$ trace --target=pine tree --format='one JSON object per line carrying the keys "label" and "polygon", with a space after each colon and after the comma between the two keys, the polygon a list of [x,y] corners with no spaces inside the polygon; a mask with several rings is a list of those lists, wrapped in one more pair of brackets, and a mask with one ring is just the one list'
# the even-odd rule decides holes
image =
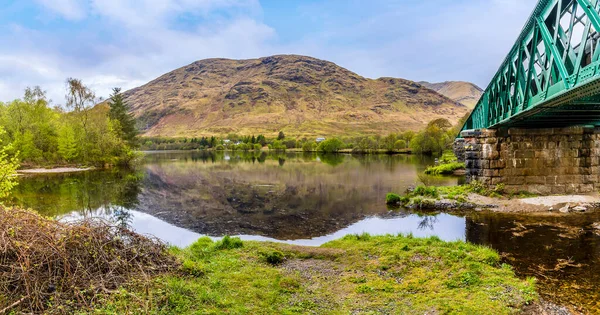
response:
{"label": "pine tree", "polygon": [[109,117],[119,123],[120,137],[125,141],[132,147],[137,147],[137,141],[138,131],[135,125],[136,121],[132,114],[129,113],[130,108],[125,102],[121,93],[121,88],[114,88],[113,93],[110,97],[109,103],[110,109],[109,113]]}
{"label": "pine tree", "polygon": [[277,140],[281,140],[285,139],[285,135],[283,131],[280,131],[278,135],[278,136]]}
{"label": "pine tree", "polygon": [[262,144],[260,145],[265,146],[267,144],[267,140],[266,139],[263,135],[259,135],[257,138],[257,143]]}

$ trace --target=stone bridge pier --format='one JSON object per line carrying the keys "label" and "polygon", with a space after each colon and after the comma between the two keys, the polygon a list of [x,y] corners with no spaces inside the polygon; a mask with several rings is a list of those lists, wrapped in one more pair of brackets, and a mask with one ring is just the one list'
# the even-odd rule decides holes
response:
{"label": "stone bridge pier", "polygon": [[590,193],[600,188],[600,128],[588,127],[570,127],[564,128],[530,129],[511,128],[468,130],[461,132],[462,139],[456,139],[454,150],[457,156],[466,163],[467,173],[467,181],[478,181],[491,186],[504,183],[506,190],[511,192],[525,191],[544,195],[553,194],[569,194]]}

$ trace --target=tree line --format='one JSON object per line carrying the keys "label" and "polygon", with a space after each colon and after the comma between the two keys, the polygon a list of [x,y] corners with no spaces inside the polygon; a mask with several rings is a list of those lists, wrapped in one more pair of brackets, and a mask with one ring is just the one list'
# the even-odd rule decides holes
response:
{"label": "tree line", "polygon": [[136,122],[123,98],[120,89],[115,88],[106,105],[97,105],[101,101],[90,88],[82,83],[80,79],[68,78],[66,84],[65,107],[51,106],[45,91],[38,87],[26,89],[23,98],[4,103],[0,102],[0,165],[10,160],[25,167],[71,165],[100,166],[129,164],[135,156],[134,150],[138,147]]}
{"label": "tree line", "polygon": [[206,149],[225,150],[260,150],[264,147],[277,151],[284,151],[290,149],[297,149],[307,152],[322,152],[333,153],[342,151],[356,153],[405,153],[410,152],[429,155],[441,154],[442,152],[451,148],[452,144],[462,125],[463,119],[455,127],[445,118],[433,120],[422,130],[418,132],[410,131],[399,133],[391,133],[385,136],[380,135],[356,137],[332,137],[318,143],[316,139],[302,138],[289,138],[281,130],[276,137],[268,138],[263,135],[253,136],[246,136],[235,134],[229,134],[225,136],[165,138],[157,137],[143,139],[142,150],[202,150]]}

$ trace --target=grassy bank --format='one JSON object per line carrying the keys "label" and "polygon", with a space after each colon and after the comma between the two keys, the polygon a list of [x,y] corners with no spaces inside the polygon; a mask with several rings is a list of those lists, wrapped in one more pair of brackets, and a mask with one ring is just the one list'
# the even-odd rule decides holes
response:
{"label": "grassy bank", "polygon": [[448,313],[475,314],[479,313],[498,314],[516,313],[537,297],[534,287],[534,280],[523,281],[516,278],[510,266],[500,264],[498,254],[490,249],[460,242],[444,242],[436,238],[418,239],[408,236],[362,236],[349,236],[316,248],[257,242],[246,242],[227,238],[216,243],[207,238],[201,239],[187,249],[173,249],[173,253],[183,261],[181,272],[156,278],[148,285],[132,285],[118,294],[107,297],[94,312],[102,314],[136,313],[149,311],[161,314],[296,314],[350,314],[358,313],[375,314],[394,313],[401,314]]}
{"label": "grassy bank", "polygon": [[[470,184],[451,186],[418,186],[401,195],[391,192],[386,195],[386,201],[387,205],[393,208],[404,207],[415,209],[432,210],[468,210],[488,208],[497,208],[501,200],[504,203],[509,200],[535,197],[536,195],[525,191],[516,192],[506,191],[503,184],[492,186],[485,185],[476,181],[469,183]],[[478,204],[478,197],[489,197],[494,204]]]}
{"label": "grassy bank", "polygon": [[26,312],[96,314],[337,314],[363,313],[368,314],[397,313],[403,314],[446,313],[474,314],[478,313],[509,314],[517,312],[537,298],[533,279],[519,280],[508,265],[501,264],[499,255],[491,249],[462,242],[445,242],[436,238],[418,239],[411,236],[385,236],[355,235],[331,242],[317,248],[262,242],[243,242],[239,239],[226,237],[216,242],[204,237],[186,249],[172,248],[167,253],[160,244],[122,229],[109,227],[99,222],[90,222],[63,224],[40,216],[32,212],[3,209],[3,216],[0,220],[1,245],[8,250],[1,253],[0,309],[4,312]]}

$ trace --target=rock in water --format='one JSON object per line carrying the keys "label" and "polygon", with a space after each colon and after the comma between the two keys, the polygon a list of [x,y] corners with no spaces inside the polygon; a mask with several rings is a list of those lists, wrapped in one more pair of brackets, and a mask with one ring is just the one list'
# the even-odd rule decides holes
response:
{"label": "rock in water", "polygon": [[563,213],[569,213],[570,211],[570,204],[568,204],[564,207],[559,209],[560,212]]}
{"label": "rock in water", "polygon": [[573,208],[573,210],[579,212],[583,212],[587,211],[587,208],[583,206],[577,206]]}

